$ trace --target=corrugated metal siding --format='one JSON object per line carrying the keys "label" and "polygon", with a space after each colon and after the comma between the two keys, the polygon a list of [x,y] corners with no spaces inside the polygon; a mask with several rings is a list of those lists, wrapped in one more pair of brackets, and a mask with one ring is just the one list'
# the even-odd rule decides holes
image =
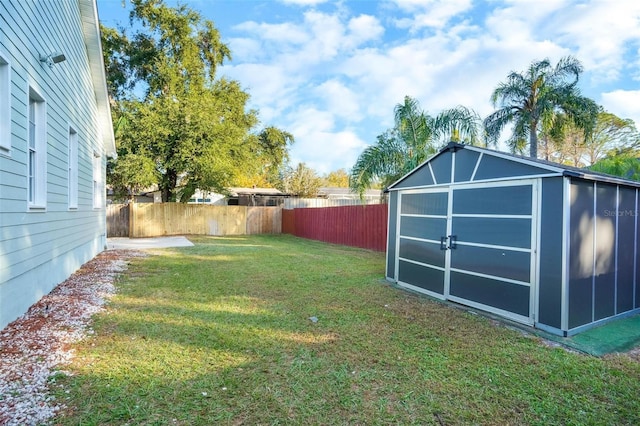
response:
{"label": "corrugated metal siding", "polygon": [[381,196],[367,196],[362,200],[355,198],[288,198],[284,199],[284,209],[307,208],[315,208],[334,207],[345,206],[362,205],[381,204]]}
{"label": "corrugated metal siding", "polygon": [[295,209],[283,212],[283,232],[290,233],[300,237],[331,243],[363,248],[384,252],[386,248],[388,209],[386,204],[377,205]]}

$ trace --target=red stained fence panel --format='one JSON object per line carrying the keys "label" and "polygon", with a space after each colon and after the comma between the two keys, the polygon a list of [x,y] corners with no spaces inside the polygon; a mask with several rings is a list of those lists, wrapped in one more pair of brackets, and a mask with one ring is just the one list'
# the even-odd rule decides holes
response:
{"label": "red stained fence panel", "polygon": [[299,237],[332,243],[368,249],[384,252],[386,248],[388,209],[387,204],[379,204],[375,205],[366,205],[319,208],[301,208],[290,210],[282,210],[282,232],[292,234]]}

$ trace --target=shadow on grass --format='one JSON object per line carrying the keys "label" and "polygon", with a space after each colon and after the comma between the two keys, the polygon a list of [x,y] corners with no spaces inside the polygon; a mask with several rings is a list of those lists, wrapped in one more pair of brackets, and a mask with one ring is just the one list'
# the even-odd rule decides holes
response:
{"label": "shadow on grass", "polygon": [[526,424],[632,424],[640,422],[637,405],[640,388],[640,368],[623,362],[611,363],[545,347],[515,331],[493,325],[489,320],[380,284],[384,266],[384,255],[285,237],[246,237],[221,239],[198,238],[196,246],[141,260],[132,266],[133,278],[122,281],[121,292],[96,323],[96,335],[79,348],[83,361],[73,364],[75,376],[62,381],[70,392],[72,410],[56,421],[61,424],[437,424]]}

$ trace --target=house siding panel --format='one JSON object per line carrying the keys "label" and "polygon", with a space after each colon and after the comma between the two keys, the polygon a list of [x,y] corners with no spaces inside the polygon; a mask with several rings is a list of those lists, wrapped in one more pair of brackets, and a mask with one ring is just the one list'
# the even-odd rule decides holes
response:
{"label": "house siding panel", "polygon": [[[80,8],[77,0],[65,0],[53,2],[0,2],[0,48],[11,62],[11,154],[0,158],[0,326],[3,327],[104,248],[106,234],[105,209],[93,209],[91,160],[94,152],[101,153],[103,182],[106,160],[96,98],[82,25]],[[35,88],[46,101],[46,178],[45,209],[30,210],[27,205],[26,173],[27,167],[27,105],[30,86]],[[68,210],[68,129],[71,122],[78,134],[78,210],[73,212]],[[46,55],[55,52],[62,52],[67,59],[51,68],[40,62],[40,55]]]}

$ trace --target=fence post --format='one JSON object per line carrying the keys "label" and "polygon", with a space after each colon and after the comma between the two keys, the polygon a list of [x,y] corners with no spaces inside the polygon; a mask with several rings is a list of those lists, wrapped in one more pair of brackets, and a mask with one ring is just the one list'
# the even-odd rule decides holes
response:
{"label": "fence post", "polygon": [[129,236],[130,238],[134,238],[137,236],[135,230],[135,217],[137,213],[137,203],[133,202],[129,204]]}

